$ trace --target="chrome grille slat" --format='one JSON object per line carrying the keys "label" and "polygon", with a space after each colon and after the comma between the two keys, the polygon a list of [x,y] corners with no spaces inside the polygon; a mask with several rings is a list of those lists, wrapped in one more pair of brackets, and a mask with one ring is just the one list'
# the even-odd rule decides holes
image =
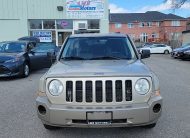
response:
{"label": "chrome grille slat", "polygon": [[93,86],[92,84],[93,88],[93,103],[96,103],[96,92],[95,85],[95,81],[93,81]]}
{"label": "chrome grille slat", "polygon": [[86,82],[83,82],[83,94],[82,101],[85,101],[86,99]]}
{"label": "chrome grille slat", "polygon": [[73,81],[73,102],[76,102],[76,97],[75,99],[76,95],[76,88],[75,90],[76,86],[76,81]]}
{"label": "chrome grille slat", "polygon": [[112,93],[112,100],[115,104],[116,100],[116,96],[115,85],[115,81],[113,81],[112,84],[112,90],[113,88]]}
{"label": "chrome grille slat", "polygon": [[123,96],[123,100],[127,99],[126,98],[126,92],[125,91],[126,87],[125,82],[126,81],[122,80],[122,90],[123,94],[122,92]]}

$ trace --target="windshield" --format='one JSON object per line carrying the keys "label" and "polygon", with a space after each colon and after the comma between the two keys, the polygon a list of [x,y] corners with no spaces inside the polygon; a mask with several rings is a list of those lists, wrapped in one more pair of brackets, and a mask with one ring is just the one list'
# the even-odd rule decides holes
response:
{"label": "windshield", "polygon": [[104,37],[106,38],[99,37],[101,38],[96,37],[94,38],[90,37],[88,38],[70,38],[67,42],[64,48],[64,50],[61,56],[61,59],[66,60],[113,60],[113,59],[117,60],[126,59],[128,60],[137,59],[136,55],[130,42],[127,38],[122,38],[117,37],[115,38],[110,38]]}
{"label": "windshield", "polygon": [[26,44],[24,43],[12,42],[10,43],[4,43],[4,44],[0,46],[0,52],[3,53],[15,53],[24,52],[24,49]]}
{"label": "windshield", "polygon": [[36,52],[40,52],[44,53],[45,52],[54,52],[55,48],[56,48],[55,44],[51,43],[38,43],[34,49],[31,51]]}

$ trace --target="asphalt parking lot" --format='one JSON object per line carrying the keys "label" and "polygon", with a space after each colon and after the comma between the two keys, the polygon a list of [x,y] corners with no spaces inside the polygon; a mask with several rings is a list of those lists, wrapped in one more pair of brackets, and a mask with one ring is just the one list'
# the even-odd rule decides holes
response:
{"label": "asphalt parking lot", "polygon": [[157,125],[154,129],[146,129],[138,127],[132,128],[117,128],[95,129],[91,129],[69,128],[59,129],[55,131],[51,131],[45,130],[43,126],[37,116],[35,108],[35,104],[36,92],[38,85],[38,80],[46,70],[37,71],[32,73],[29,78],[23,79],[0,79],[0,138],[34,138],[65,137],[74,138],[79,137],[84,138],[95,137],[93,138],[104,137],[111,138],[128,137],[155,138],[159,137],[164,138],[190,138],[190,61],[182,61],[173,59],[168,55],[153,55],[151,58],[144,60],[159,77],[161,85],[161,90],[164,101],[163,113]]}

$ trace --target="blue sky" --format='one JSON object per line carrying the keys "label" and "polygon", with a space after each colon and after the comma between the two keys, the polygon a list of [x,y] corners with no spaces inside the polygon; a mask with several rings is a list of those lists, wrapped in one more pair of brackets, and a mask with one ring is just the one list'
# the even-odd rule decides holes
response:
{"label": "blue sky", "polygon": [[[134,12],[145,12],[150,10],[159,11],[165,13],[172,13],[173,11],[171,9],[171,1],[173,0],[167,0],[167,2],[165,3],[162,2],[165,0],[109,0],[110,5],[109,6],[111,10],[112,13],[123,12],[129,12],[127,13]],[[175,13],[175,14],[179,15],[183,17],[190,17],[190,1],[186,3],[181,7],[182,8],[176,10]]]}

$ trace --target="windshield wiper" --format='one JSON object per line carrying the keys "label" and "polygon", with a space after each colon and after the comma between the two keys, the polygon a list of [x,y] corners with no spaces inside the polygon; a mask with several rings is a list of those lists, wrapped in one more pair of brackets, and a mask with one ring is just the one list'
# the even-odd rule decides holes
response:
{"label": "windshield wiper", "polygon": [[63,57],[60,59],[65,60],[85,60],[85,59],[81,57],[77,57],[71,56],[73,57]]}
{"label": "windshield wiper", "polygon": [[106,56],[104,57],[99,57],[89,59],[91,60],[118,60],[129,59],[127,58],[123,58],[111,56]]}

